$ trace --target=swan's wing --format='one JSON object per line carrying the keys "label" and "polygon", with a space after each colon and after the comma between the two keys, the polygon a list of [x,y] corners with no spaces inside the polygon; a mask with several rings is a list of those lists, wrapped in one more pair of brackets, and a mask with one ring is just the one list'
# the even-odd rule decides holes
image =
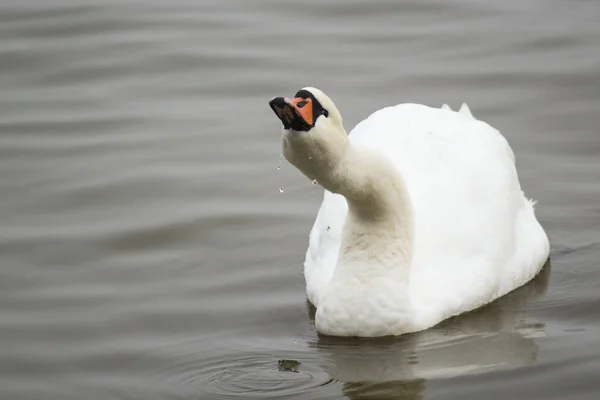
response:
{"label": "swan's wing", "polygon": [[[475,121],[479,120],[474,116],[467,103],[464,101],[458,111],[459,115],[460,114],[468,120]],[[515,156],[513,151],[506,140],[502,136],[501,139],[505,142],[504,145],[505,150],[511,160],[512,160],[513,164],[515,163]],[[440,109],[451,110],[451,109],[446,103]],[[501,136],[500,133],[496,131],[497,135]]]}
{"label": "swan's wing", "polygon": [[525,282],[538,270],[548,251],[547,238],[534,216],[530,201],[524,197],[515,168],[513,152],[503,135],[489,124],[465,115],[467,108],[460,112],[452,112],[411,104],[381,109],[359,124],[350,134],[352,143],[379,150],[388,156],[402,173],[415,209],[416,237],[411,279],[415,302],[422,306],[421,313],[435,317],[436,313],[450,309],[460,311],[480,302],[484,302]]}

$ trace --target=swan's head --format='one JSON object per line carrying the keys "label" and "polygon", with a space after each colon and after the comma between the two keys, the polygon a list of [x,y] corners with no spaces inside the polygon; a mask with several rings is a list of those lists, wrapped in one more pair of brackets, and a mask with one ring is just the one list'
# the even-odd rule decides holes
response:
{"label": "swan's head", "polygon": [[305,87],[297,92],[293,99],[285,97],[275,97],[268,103],[283,124],[284,130],[288,130],[300,133],[315,133],[315,131],[328,128],[332,125],[342,126],[341,117],[337,108],[329,97],[319,89],[311,87]]}
{"label": "swan's head", "polygon": [[347,134],[343,126],[341,116],[337,108],[331,99],[319,89],[311,87],[305,87],[297,92],[294,98],[275,97],[268,103],[282,123],[284,132],[283,141],[283,148],[286,159],[311,179],[319,179],[319,168],[327,168],[337,161],[348,142]]}

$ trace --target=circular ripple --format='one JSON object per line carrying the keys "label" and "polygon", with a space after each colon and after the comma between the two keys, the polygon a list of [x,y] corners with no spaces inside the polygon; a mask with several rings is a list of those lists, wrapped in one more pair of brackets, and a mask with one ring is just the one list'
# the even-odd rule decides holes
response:
{"label": "circular ripple", "polygon": [[238,394],[243,395],[259,395],[263,397],[287,395],[305,392],[310,389],[324,384],[329,380],[324,372],[305,363],[301,364],[297,372],[283,372],[278,370],[278,358],[257,354],[245,354],[234,359],[224,360],[214,360],[196,371],[197,375],[188,382],[198,388],[199,392],[224,395]]}
{"label": "circular ripple", "polygon": [[[304,393],[308,392],[312,389],[326,385],[334,381],[314,361],[306,358],[307,354],[290,354],[290,349],[276,349],[272,348],[253,349],[249,350],[241,348],[218,348],[193,354],[176,351],[169,354],[170,361],[161,374],[168,375],[167,380],[178,385],[184,385],[187,390],[197,395],[220,397],[250,396],[260,398],[266,398]],[[278,361],[283,358],[294,359],[300,362],[296,372],[292,371],[280,371]]]}

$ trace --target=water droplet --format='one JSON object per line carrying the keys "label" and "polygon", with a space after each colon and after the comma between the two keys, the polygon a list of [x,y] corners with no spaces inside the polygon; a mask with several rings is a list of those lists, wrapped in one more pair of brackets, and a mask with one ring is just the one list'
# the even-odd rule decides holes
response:
{"label": "water droplet", "polygon": [[282,153],[279,157],[279,158],[277,166],[277,170],[280,170],[283,158],[283,157]]}
{"label": "water droplet", "polygon": [[319,182],[315,179],[312,180],[312,185],[317,185],[318,183]]}
{"label": "water droplet", "polygon": [[312,158],[312,156],[309,156],[308,159],[311,160]]}
{"label": "water droplet", "polygon": [[283,187],[279,187],[279,192],[282,193],[284,192],[284,188]]}
{"label": "water droplet", "polygon": [[327,231],[330,231],[330,226],[327,226]]}

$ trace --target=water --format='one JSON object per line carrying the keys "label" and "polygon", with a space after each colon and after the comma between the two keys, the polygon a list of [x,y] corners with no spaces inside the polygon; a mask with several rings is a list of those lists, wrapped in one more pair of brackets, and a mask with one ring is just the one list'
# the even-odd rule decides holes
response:
{"label": "water", "polygon": [[[4,0],[0,10],[0,399],[220,399],[241,398],[330,399],[334,398],[443,399],[597,399],[600,392],[600,298],[597,287],[600,283],[600,6],[595,1],[366,1],[126,1]],[[527,195],[539,201],[536,211],[552,242],[552,263],[536,281],[487,307],[420,334],[384,340],[340,340],[318,337],[305,299],[302,265],[309,230],[323,195],[289,164],[277,172],[273,167],[281,151],[279,124],[266,103],[275,95],[289,96],[306,84],[322,88],[338,103],[349,129],[375,109],[402,101],[457,108],[466,100],[474,114],[502,130],[515,150],[520,176]],[[297,372],[279,370],[279,359],[298,361]]]}

